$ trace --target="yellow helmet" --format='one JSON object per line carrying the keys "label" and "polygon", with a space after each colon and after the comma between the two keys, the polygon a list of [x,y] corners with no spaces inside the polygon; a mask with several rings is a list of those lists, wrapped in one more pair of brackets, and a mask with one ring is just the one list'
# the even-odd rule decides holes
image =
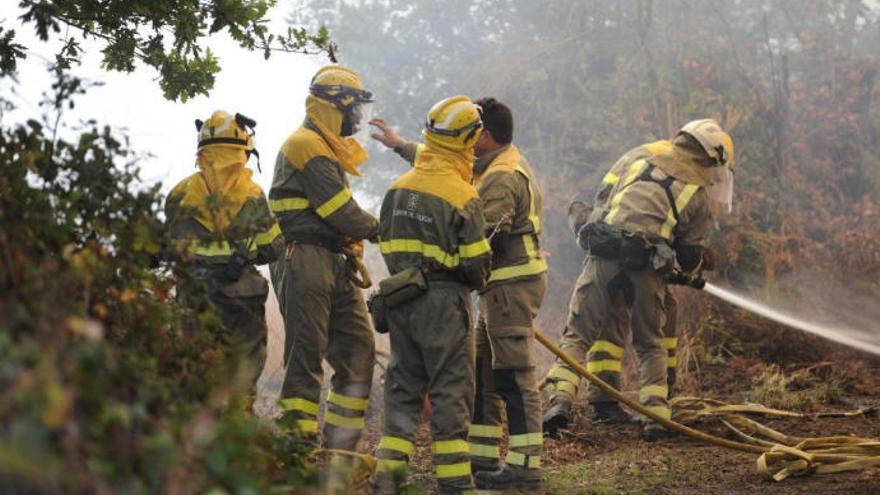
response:
{"label": "yellow helmet", "polygon": [[678,134],[686,134],[694,138],[700,145],[711,159],[715,162],[715,166],[727,166],[731,169],[733,168],[734,154],[734,147],[732,139],[729,134],[723,131],[719,124],[714,119],[700,119],[689,122],[682,127]]}
{"label": "yellow helmet", "polygon": [[322,68],[313,76],[309,90],[312,95],[332,103],[341,110],[346,109],[354,104],[370,103],[374,100],[371,92],[365,90],[360,77],[353,69],[336,65],[330,65]]}
{"label": "yellow helmet", "polygon": [[428,113],[424,131],[423,131],[426,141],[441,147],[454,150],[463,150],[474,146],[482,131],[483,126],[480,107],[474,103],[466,96],[455,96],[443,100],[435,104]]}
{"label": "yellow helmet", "polygon": [[225,111],[219,110],[214,112],[206,122],[196,118],[195,124],[198,134],[198,149],[200,150],[205,147],[218,145],[229,146],[244,150],[250,153],[256,153],[253,138],[254,134],[253,129],[256,125],[256,121],[238,113],[232,115]]}

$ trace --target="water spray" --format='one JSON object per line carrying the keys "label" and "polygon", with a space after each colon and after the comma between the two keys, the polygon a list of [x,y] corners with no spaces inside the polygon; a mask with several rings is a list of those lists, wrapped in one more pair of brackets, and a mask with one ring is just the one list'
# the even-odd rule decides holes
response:
{"label": "water spray", "polygon": [[[875,338],[873,342],[869,340],[871,332],[844,327],[828,327],[804,320],[791,314],[772,308],[754,300],[719,287],[709,283],[704,283],[702,289],[716,297],[743,309],[789,327],[809,333],[844,345],[880,356],[880,347]],[[861,339],[856,336],[866,337]]]}

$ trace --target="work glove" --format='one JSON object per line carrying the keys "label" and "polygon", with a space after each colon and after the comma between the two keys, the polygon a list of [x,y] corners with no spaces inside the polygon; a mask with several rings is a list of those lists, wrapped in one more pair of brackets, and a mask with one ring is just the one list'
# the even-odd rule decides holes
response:
{"label": "work glove", "polygon": [[350,238],[346,238],[344,242],[344,248],[348,254],[357,258],[358,259],[364,259],[364,240],[355,240]]}
{"label": "work glove", "polygon": [[238,281],[246,267],[247,267],[249,263],[247,258],[242,254],[238,252],[234,252],[231,256],[224,268],[221,275],[224,281],[229,282],[233,282]]}
{"label": "work glove", "polygon": [[587,223],[593,209],[593,207],[581,201],[577,200],[571,203],[568,210],[568,221],[572,232],[578,235],[581,227]]}

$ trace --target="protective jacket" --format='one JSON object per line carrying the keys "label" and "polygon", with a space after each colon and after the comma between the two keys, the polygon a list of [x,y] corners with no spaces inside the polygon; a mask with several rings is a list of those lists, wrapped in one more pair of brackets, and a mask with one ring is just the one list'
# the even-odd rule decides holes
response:
{"label": "protective jacket", "polygon": [[531,168],[524,157],[514,145],[510,144],[478,158],[474,164],[475,184],[483,206],[484,216],[487,226],[487,235],[492,235],[491,244],[493,253],[491,274],[489,280],[490,285],[529,276],[535,276],[547,271],[546,261],[541,255],[540,244],[542,195]]}
{"label": "protective jacket", "polygon": [[277,157],[272,187],[269,194],[270,206],[277,217],[287,242],[299,242],[328,246],[341,246],[345,236],[356,240],[372,238],[375,234],[378,222],[375,217],[362,210],[353,198],[346,174],[360,175],[356,168],[367,156],[353,141],[340,139],[338,135],[341,125],[341,114],[326,103],[310,95],[307,100],[307,117],[303,125],[287,138]]}
{"label": "protective jacket", "polygon": [[[637,154],[651,151],[650,146],[665,147],[661,142],[638,148],[615,165],[603,181],[603,185],[608,183],[607,200],[596,206],[593,212],[594,220],[610,225],[624,232],[642,234],[653,243],[664,243],[673,248],[683,269],[688,272],[696,272],[700,268],[703,249],[707,247],[711,224],[711,214],[705,186],[709,184],[711,172],[699,150],[691,148],[684,136],[679,136],[668,152],[639,158]],[[606,189],[601,189],[599,195],[603,195]]]}
{"label": "protective jacket", "polygon": [[475,190],[469,183],[472,174],[471,163],[460,153],[420,144],[418,156],[413,168],[394,182],[384,200],[381,211],[382,222],[379,229],[381,250],[391,275],[411,266],[424,267],[427,271],[453,274],[470,289],[483,289],[489,272],[491,251],[484,234],[485,225],[480,201]]}
{"label": "protective jacket", "polygon": [[[283,249],[283,240],[279,226],[270,211],[261,188],[251,179],[252,171],[245,167],[246,157],[244,151],[214,147],[202,151],[198,164],[200,171],[184,179],[171,190],[165,204],[166,217],[173,238],[185,242],[197,265],[210,270],[222,271],[235,252],[250,265],[265,264],[276,260]],[[225,282],[221,290],[231,297],[264,296],[268,294],[267,282],[253,269],[244,271],[238,280]]]}

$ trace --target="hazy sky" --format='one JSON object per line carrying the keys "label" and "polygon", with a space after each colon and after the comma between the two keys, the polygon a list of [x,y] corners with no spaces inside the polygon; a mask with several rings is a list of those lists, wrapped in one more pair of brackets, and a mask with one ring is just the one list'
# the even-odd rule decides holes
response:
{"label": "hazy sky", "polygon": [[[256,145],[262,156],[262,174],[255,173],[254,177],[268,193],[276,154],[282,142],[303,121],[304,101],[311,75],[328,60],[324,57],[274,53],[269,60],[264,60],[261,52],[249,52],[240,48],[224,34],[204,41],[219,59],[222,68],[210,97],[196,97],[182,104],[165,100],[159,87],[155,70],[141,65],[131,74],[104,71],[100,67],[101,55],[99,42],[82,41],[85,52],[82,65],[72,70],[75,75],[106,83],[77,99],[77,108],[65,118],[70,124],[89,117],[127,131],[134,150],[151,152],[155,156],[142,162],[142,178],[147,182],[162,181],[165,192],[179,180],[195,171],[194,164],[196,131],[193,122],[196,118],[206,119],[216,108],[242,113],[257,120]],[[12,89],[9,80],[2,80],[0,95],[12,100],[19,109],[4,116],[4,120],[21,120],[38,117],[42,112],[38,106],[42,93],[50,89],[51,75],[47,68],[47,60],[53,60],[59,44],[38,42],[31,26],[23,26],[18,19],[21,12],[12,1],[0,2],[0,22],[6,29],[15,29],[17,41],[28,48],[28,59],[19,65],[18,86]],[[274,27],[285,29],[284,18],[289,7],[283,2],[269,13]],[[257,171],[253,158],[250,165]]]}

